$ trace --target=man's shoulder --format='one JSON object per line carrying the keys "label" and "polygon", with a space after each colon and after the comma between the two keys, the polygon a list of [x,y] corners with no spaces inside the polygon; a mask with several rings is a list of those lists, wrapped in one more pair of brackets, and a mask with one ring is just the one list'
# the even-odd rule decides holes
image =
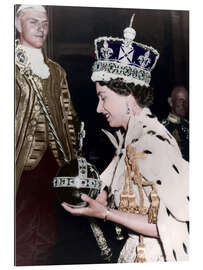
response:
{"label": "man's shoulder", "polygon": [[55,66],[61,69],[63,69],[60,64],[53,60],[49,58],[47,58],[47,64],[50,65]]}
{"label": "man's shoulder", "polygon": [[59,70],[60,72],[64,72],[65,74],[65,70],[64,69],[60,64],[53,60],[49,58],[47,58],[47,62],[48,66],[52,68],[53,67],[55,69]]}

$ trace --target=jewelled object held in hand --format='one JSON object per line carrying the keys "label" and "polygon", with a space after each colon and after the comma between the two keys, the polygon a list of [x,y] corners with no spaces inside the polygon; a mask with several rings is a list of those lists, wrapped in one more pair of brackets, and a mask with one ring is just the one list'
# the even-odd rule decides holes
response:
{"label": "jewelled object held in hand", "polygon": [[53,181],[53,186],[57,194],[58,199],[62,202],[62,201],[66,202],[69,206],[74,207],[83,207],[87,206],[87,203],[81,200],[81,194],[83,193],[94,199],[96,198],[100,191],[101,187],[101,183],[100,179],[99,174],[94,166],[87,162],[85,158],[81,157],[76,157],[78,158],[71,161],[60,168],[56,176]]}
{"label": "jewelled object held in hand", "polygon": [[60,202],[66,202],[70,206],[74,208],[83,207],[87,207],[87,202],[82,201],[81,196],[83,193],[94,199],[95,199],[100,192],[101,188],[101,182],[99,174],[95,166],[87,162],[87,161],[82,155],[83,138],[85,137],[84,123],[82,121],[80,131],[78,137],[79,141],[80,141],[79,145],[79,149],[77,158],[70,161],[62,166],[57,173],[57,174],[53,181],[53,187],[56,193],[58,198]]}

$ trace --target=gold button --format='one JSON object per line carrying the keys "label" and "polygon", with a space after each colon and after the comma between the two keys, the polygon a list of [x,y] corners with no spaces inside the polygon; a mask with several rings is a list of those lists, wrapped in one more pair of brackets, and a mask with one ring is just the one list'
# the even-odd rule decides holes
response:
{"label": "gold button", "polygon": [[27,139],[30,143],[33,139],[33,135],[28,135],[27,138]]}
{"label": "gold button", "polygon": [[34,107],[36,111],[39,111],[40,109],[40,105],[36,104]]}
{"label": "gold button", "polygon": [[36,119],[32,119],[31,121],[31,125],[34,126],[37,124],[37,123]]}

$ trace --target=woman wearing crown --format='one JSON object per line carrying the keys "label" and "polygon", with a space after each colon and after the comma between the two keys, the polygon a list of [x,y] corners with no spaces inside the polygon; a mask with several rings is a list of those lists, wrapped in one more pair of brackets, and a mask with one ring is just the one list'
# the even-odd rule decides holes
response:
{"label": "woman wearing crown", "polygon": [[112,161],[101,176],[103,187],[96,201],[83,194],[80,198],[89,203],[88,207],[76,209],[70,207],[65,203],[61,204],[71,214],[90,216],[114,222],[126,230],[129,236],[120,254],[118,261],[122,263],[133,262],[142,262],[187,260],[189,251],[188,234],[188,204],[189,200],[188,189],[188,163],[182,157],[176,141],[172,136],[150,111],[149,107],[153,101],[153,90],[150,86],[151,71],[155,67],[159,54],[154,48],[133,41],[137,32],[131,27],[132,19],[130,26],[124,30],[124,39],[108,37],[102,37],[95,40],[96,61],[93,67],[92,79],[96,84],[96,89],[99,100],[97,111],[105,116],[110,126],[124,129],[125,133],[117,132],[117,139],[108,132],[104,131],[116,148],[116,152]]}

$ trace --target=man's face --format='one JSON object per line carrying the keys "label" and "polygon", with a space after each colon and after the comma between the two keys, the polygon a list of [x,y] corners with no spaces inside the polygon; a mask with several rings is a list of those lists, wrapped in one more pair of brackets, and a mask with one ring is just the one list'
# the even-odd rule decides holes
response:
{"label": "man's face", "polygon": [[42,12],[33,9],[29,9],[25,11],[23,11],[19,18],[20,20],[21,29],[20,31],[21,43],[26,46],[34,48],[42,48],[47,36],[48,32],[48,19],[46,13]]}
{"label": "man's face", "polygon": [[172,110],[176,115],[184,117],[187,116],[188,110],[188,94],[187,92],[183,90],[180,90],[176,92],[172,95]]}

